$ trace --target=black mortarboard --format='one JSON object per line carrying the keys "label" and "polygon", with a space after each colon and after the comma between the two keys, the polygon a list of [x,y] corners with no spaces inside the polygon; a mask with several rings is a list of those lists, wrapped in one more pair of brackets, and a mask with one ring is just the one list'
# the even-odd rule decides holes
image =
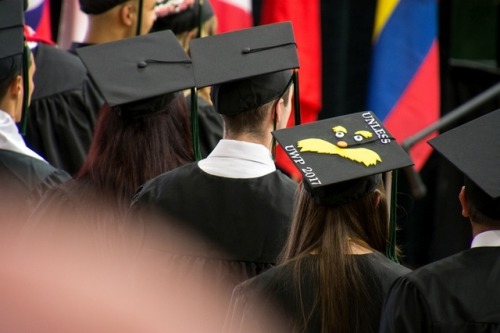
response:
{"label": "black mortarboard", "polygon": [[20,74],[23,64],[23,54],[25,50],[24,35],[24,9],[23,2],[18,0],[1,0],[0,5],[0,82],[10,78],[16,73]]}
{"label": "black mortarboard", "polygon": [[297,49],[291,23],[287,22],[260,26],[243,30],[191,40],[190,50],[193,61],[197,88],[212,86],[212,101],[217,111],[222,114],[230,115],[254,109],[267,103],[279,97],[291,82],[292,76],[292,70],[299,67]]}
{"label": "black mortarboard", "polygon": [[465,185],[467,189],[468,197],[477,209],[485,215],[494,219],[500,219],[500,136],[498,126],[500,123],[500,110],[497,110],[444,133],[429,141],[429,144],[462,172],[466,176]]}
{"label": "black mortarboard", "polygon": [[348,202],[374,190],[381,180],[380,174],[387,171],[399,169],[413,164],[409,156],[383,126],[379,119],[370,111],[366,111],[323,120],[273,132],[274,136],[298,169],[302,173],[304,186],[318,203],[329,205],[338,205]]}
{"label": "black mortarboard", "polygon": [[190,31],[198,27],[200,23],[203,23],[215,15],[209,0],[203,0],[200,7],[200,0],[163,0],[157,4],[156,8],[157,18],[152,27],[152,31],[172,30],[176,34]]}
{"label": "black mortarboard", "polygon": [[101,14],[107,11],[116,6],[128,1],[130,0],[80,0],[80,10],[89,15],[96,15]]}
{"label": "black mortarboard", "polygon": [[182,48],[174,34],[170,31],[163,31],[141,36],[77,49],[78,54],[87,68],[91,76],[109,105],[120,110],[122,114],[128,114],[127,106],[133,106],[132,112],[136,113],[138,111],[134,102],[141,101],[141,105],[146,105],[144,100],[194,87],[195,84],[191,60]]}

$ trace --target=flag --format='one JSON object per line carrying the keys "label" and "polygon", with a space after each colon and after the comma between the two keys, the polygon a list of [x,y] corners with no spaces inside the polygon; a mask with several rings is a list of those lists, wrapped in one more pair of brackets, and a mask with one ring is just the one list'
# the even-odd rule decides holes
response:
{"label": "flag", "polygon": [[[299,74],[301,119],[302,123],[306,123],[317,120],[321,108],[322,96],[322,74],[321,29],[320,6],[319,0],[309,0],[306,5],[305,2],[293,0],[263,0],[262,8],[261,23],[266,24],[284,21],[291,21],[293,26],[298,51],[300,66]],[[278,149],[276,153],[276,162],[278,166],[295,178],[300,178],[300,174],[282,149]],[[293,113],[289,120],[288,126],[293,126],[294,122]]]}
{"label": "flag", "polygon": [[[378,0],[373,38],[374,43],[368,97],[368,107],[377,114],[391,134],[400,142],[438,120],[440,115],[439,54],[437,35],[438,14],[437,9],[437,0]],[[417,170],[421,169],[432,151],[430,146],[422,140],[409,151]]]}
{"label": "flag", "polygon": [[221,33],[233,31],[251,27],[253,26],[252,5],[252,0],[210,0],[210,4],[211,4],[218,21],[217,33]]}
{"label": "flag", "polygon": [[49,0],[30,0],[28,9],[25,13],[25,22],[34,32],[32,36],[32,41],[39,41],[50,44],[54,44],[51,31],[50,5]]}

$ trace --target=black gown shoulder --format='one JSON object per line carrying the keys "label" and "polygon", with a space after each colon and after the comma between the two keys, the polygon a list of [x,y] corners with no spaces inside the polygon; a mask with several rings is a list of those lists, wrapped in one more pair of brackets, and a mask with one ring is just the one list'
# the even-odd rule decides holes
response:
{"label": "black gown shoulder", "polygon": [[[257,329],[262,332],[297,332],[302,331],[299,323],[301,318],[307,317],[304,332],[321,332],[321,310],[318,302],[319,286],[319,261],[316,255],[310,255],[298,261],[292,261],[275,267],[260,275],[237,286],[233,293],[230,310],[226,324],[226,331],[231,332],[248,332],[250,328],[255,329],[255,322],[264,321],[272,330],[260,325]],[[359,306],[364,306],[365,319],[373,331],[377,331],[384,297],[393,282],[399,277],[410,272],[410,270],[391,261],[380,253],[374,253],[355,256],[371,298]],[[298,269],[300,281],[296,281],[292,278]],[[272,314],[271,319],[268,314]]]}
{"label": "black gown shoulder", "polygon": [[57,169],[48,163],[30,156],[7,150],[0,150],[0,182],[2,190],[2,209],[4,217],[9,216],[4,212],[8,211],[16,217],[23,218],[27,216],[47,190],[72,178],[63,170]]}
{"label": "black gown shoulder", "polygon": [[480,247],[466,250],[418,269],[411,273],[398,279],[394,284],[385,302],[381,325],[381,332],[500,332],[500,289],[498,285],[500,273],[500,247]]}
{"label": "black gown shoulder", "polygon": [[37,68],[34,77],[35,89],[29,110],[29,116],[25,139],[29,147],[38,153],[54,166],[65,170],[71,174],[76,173],[85,160],[92,139],[96,119],[104,100],[88,75],[84,66],[78,57],[58,48],[40,43],[35,52],[35,61]]}

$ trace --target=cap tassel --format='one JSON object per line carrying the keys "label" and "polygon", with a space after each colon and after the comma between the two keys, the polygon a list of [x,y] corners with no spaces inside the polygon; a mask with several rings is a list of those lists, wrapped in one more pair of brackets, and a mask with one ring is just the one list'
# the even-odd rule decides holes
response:
{"label": "cap tassel", "polygon": [[201,160],[201,154],[199,144],[199,134],[198,115],[197,96],[197,92],[196,88],[191,88],[191,120],[192,132],[193,148],[194,156],[196,161]]}
{"label": "cap tassel", "polygon": [[23,55],[23,87],[24,91],[23,96],[23,101],[21,123],[21,131],[22,137],[26,135],[28,119],[29,117],[29,87],[29,49],[27,45],[25,45]]}
{"label": "cap tassel", "polygon": [[299,85],[298,70],[294,70],[294,74],[293,72],[292,78],[294,85],[294,106],[295,124],[296,126],[301,124],[300,102],[299,89]]}
{"label": "cap tassel", "polygon": [[396,249],[396,218],[397,196],[397,170],[393,170],[392,172],[387,173],[387,181],[390,182],[390,186],[391,190],[390,195],[389,218],[389,239],[386,250],[386,256],[394,262],[399,263],[397,256]]}
{"label": "cap tassel", "polygon": [[140,36],[141,34],[142,27],[143,9],[143,0],[139,0],[138,5],[138,16],[136,30],[136,36]]}
{"label": "cap tassel", "polygon": [[203,23],[202,18],[203,2],[205,1],[201,0],[198,0],[198,11],[197,15],[198,21],[196,25],[198,28],[197,34],[197,38],[199,38],[201,37],[202,29],[202,25]]}

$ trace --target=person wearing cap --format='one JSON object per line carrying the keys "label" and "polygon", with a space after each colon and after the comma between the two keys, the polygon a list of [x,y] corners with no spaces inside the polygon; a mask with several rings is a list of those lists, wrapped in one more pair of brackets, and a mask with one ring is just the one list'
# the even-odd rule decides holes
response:
{"label": "person wearing cap", "polygon": [[[166,30],[172,30],[185,50],[189,53],[189,43],[194,38],[211,36],[215,34],[217,24],[217,20],[210,2],[207,0],[165,0],[158,3],[156,8],[157,18],[151,30],[152,32]],[[210,86],[197,90],[197,100],[199,123],[199,139],[201,155],[204,159],[212,151],[223,136],[223,124],[221,116],[215,110],[210,98]],[[192,99],[187,94],[188,105]]]}
{"label": "person wearing cap", "polygon": [[139,35],[145,34],[149,32],[156,18],[155,10],[156,0],[80,0],[80,8],[84,13],[88,15],[88,26],[86,34],[82,43],[76,42],[73,43],[70,50],[73,52],[80,47],[115,41]]}
{"label": "person wearing cap", "polygon": [[46,203],[61,201],[65,204],[69,200],[74,206],[83,205],[83,214],[87,213],[85,208],[107,204],[121,215],[126,213],[137,188],[146,181],[162,173],[188,163],[194,161],[189,124],[188,111],[182,90],[194,87],[194,78],[191,61],[179,44],[171,31],[166,31],[78,49],[77,52],[106,101],[100,113],[94,137],[86,161],[73,180],[54,190],[45,199]]}
{"label": "person wearing cap", "polygon": [[[229,332],[249,332],[253,330],[265,332],[377,332],[384,296],[394,279],[410,271],[386,257],[389,247],[389,225],[388,206],[381,173],[412,165],[410,158],[391,136],[372,112],[366,111],[320,121],[273,132],[275,137],[302,174],[302,181],[297,192],[292,227],[281,256],[279,265],[235,288],[228,317],[227,328]],[[258,322],[269,313],[274,313],[279,320],[270,330]]]}
{"label": "person wearing cap", "polygon": [[472,238],[471,248],[422,267],[396,281],[386,299],[382,316],[380,332],[497,332],[500,328],[500,290],[497,285],[500,272],[500,144],[497,126],[500,122],[500,109],[444,133],[428,142],[435,150],[441,154],[465,175],[464,184],[458,196],[462,209],[462,215],[469,219],[472,229]]}
{"label": "person wearing cap", "polygon": [[[25,45],[23,31],[23,13],[22,2],[17,0],[2,0],[0,4],[0,43],[2,47],[0,51],[0,182],[2,190],[1,210],[2,219],[17,218],[28,211],[26,204],[28,200],[34,205],[42,192],[51,186],[65,181],[71,177],[63,171],[56,169],[36,153],[27,147],[16,124],[21,121],[25,107],[29,104],[34,87],[33,78],[35,67],[32,54]],[[8,211],[14,215],[9,215]]]}
{"label": "person wearing cap", "polygon": [[[219,282],[227,287],[260,273],[275,264],[289,229],[296,182],[275,168],[271,152],[273,144],[271,133],[274,128],[285,128],[292,106],[291,68],[298,67],[297,53],[291,23],[263,26],[240,31],[192,40],[190,49],[198,88],[213,84],[212,95],[216,110],[222,114],[225,124],[225,136],[207,158],[170,171],[146,183],[134,198],[133,210],[157,213],[163,224],[174,224],[194,233],[200,237],[183,259],[187,266],[199,267],[215,267]],[[253,44],[277,46],[260,53],[247,55],[240,52],[243,48]],[[232,63],[238,63],[239,72],[227,66]],[[221,295],[221,300],[229,302],[230,294]],[[251,62],[261,62],[266,59],[264,66],[257,66]],[[215,52],[207,51],[207,47],[215,48]]]}

